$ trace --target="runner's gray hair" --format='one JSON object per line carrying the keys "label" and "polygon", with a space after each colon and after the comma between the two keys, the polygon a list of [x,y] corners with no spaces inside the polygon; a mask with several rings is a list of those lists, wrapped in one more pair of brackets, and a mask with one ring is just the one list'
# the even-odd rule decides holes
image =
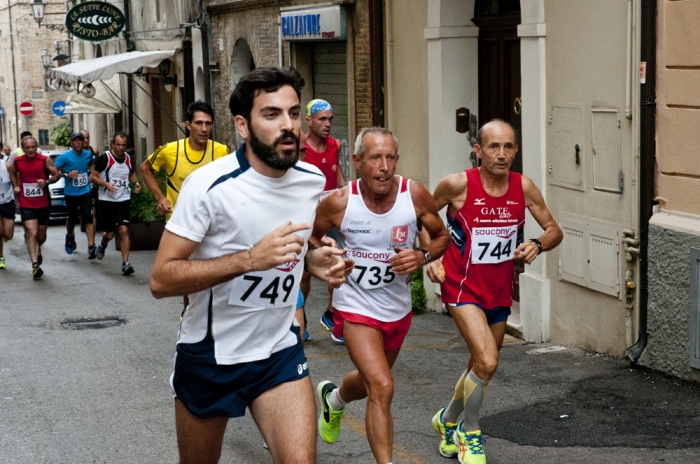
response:
{"label": "runner's gray hair", "polygon": [[387,135],[392,137],[395,143],[396,151],[398,154],[398,140],[390,130],[382,127],[373,126],[375,127],[363,128],[357,136],[354,149],[354,153],[361,159],[362,159],[366,150],[363,140],[365,135],[371,133],[377,133],[383,135]]}

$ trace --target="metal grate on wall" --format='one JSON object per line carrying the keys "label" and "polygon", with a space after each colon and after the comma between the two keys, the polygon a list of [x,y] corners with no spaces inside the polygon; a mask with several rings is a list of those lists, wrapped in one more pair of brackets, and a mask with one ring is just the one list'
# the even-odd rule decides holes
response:
{"label": "metal grate on wall", "polygon": [[696,369],[700,369],[700,274],[700,249],[693,248],[691,251],[691,266],[690,299],[691,305],[690,309],[689,346],[689,365]]}

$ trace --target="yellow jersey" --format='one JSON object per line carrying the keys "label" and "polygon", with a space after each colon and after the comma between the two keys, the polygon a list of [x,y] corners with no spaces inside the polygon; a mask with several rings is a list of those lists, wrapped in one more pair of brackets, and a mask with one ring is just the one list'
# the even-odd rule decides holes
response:
{"label": "yellow jersey", "polygon": [[165,170],[167,182],[166,196],[171,205],[171,213],[166,215],[166,220],[169,220],[176,203],[182,185],[187,176],[199,168],[230,153],[228,146],[209,140],[204,150],[199,151],[193,150],[189,144],[189,137],[159,147],[149,156],[148,160],[154,171]]}

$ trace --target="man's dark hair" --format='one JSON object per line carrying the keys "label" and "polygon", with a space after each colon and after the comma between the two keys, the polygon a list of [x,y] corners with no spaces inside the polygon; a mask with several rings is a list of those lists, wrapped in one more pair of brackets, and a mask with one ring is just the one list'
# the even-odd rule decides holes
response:
{"label": "man's dark hair", "polygon": [[186,112],[186,121],[192,123],[194,116],[195,112],[203,112],[211,116],[213,122],[214,117],[213,107],[207,103],[203,101],[199,100],[193,102],[188,105]]}
{"label": "man's dark hair", "polygon": [[229,100],[229,108],[233,116],[241,115],[248,121],[250,121],[254,98],[262,92],[266,93],[275,92],[285,85],[293,87],[299,99],[301,96],[301,91],[305,84],[305,80],[296,69],[288,67],[261,67],[252,71],[241,79],[236,86]]}
{"label": "man's dark hair", "polygon": [[480,127],[477,133],[476,138],[476,144],[482,147],[483,129],[487,124],[495,122],[499,122],[507,125],[513,132],[515,136],[515,140],[517,145],[518,136],[517,132],[515,128],[512,124],[507,121],[498,118],[494,118],[485,124]]}
{"label": "man's dark hair", "polygon": [[33,134],[29,131],[24,131],[20,133],[20,140],[24,139],[26,137],[31,137],[32,135]]}
{"label": "man's dark hair", "polygon": [[128,137],[126,133],[122,131],[118,131],[114,133],[110,139],[110,142],[112,145],[115,141],[117,137],[123,138],[128,141]]}

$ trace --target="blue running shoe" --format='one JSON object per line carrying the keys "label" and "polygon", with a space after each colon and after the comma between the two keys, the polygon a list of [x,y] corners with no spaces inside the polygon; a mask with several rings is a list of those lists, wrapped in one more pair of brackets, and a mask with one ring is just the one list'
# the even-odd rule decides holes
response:
{"label": "blue running shoe", "polygon": [[332,314],[331,312],[331,317],[327,317],[326,313],[328,313],[328,311],[326,311],[321,317],[320,322],[321,326],[327,331],[332,332],[334,327],[334,323],[333,321]]}
{"label": "blue running shoe", "polygon": [[344,338],[342,336],[338,338],[335,337],[333,333],[331,333],[331,336],[333,343],[340,345],[345,345]]}
{"label": "blue running shoe", "polygon": [[67,233],[65,236],[65,250],[68,255],[72,254],[74,250],[75,250],[77,246],[75,242],[75,238],[70,236]]}
{"label": "blue running shoe", "polygon": [[311,338],[309,333],[305,328],[303,336],[304,340],[305,341],[309,341]]}
{"label": "blue running shoe", "polygon": [[100,244],[97,246],[96,253],[96,257],[98,260],[102,260],[104,256],[105,252],[105,247]]}

